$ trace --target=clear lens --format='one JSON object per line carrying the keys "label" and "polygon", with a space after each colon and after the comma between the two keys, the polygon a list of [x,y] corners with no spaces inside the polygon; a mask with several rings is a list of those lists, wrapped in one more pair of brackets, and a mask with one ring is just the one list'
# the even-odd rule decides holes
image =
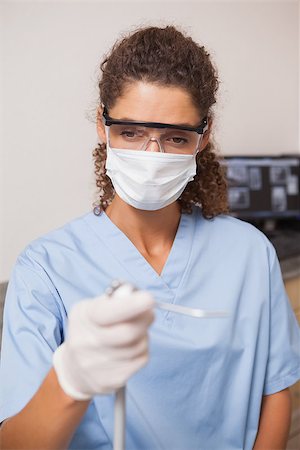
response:
{"label": "clear lens", "polygon": [[110,145],[113,148],[122,148],[132,150],[147,150],[148,147],[153,144],[149,139],[158,140],[165,153],[186,154],[193,154],[198,146],[200,135],[196,132],[170,128],[165,128],[161,129],[144,127],[136,125],[125,125],[113,124],[108,127],[108,133]]}

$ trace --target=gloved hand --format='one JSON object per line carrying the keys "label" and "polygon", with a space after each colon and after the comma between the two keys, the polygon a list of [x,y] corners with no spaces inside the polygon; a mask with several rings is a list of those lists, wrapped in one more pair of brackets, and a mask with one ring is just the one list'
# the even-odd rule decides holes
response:
{"label": "gloved hand", "polygon": [[69,316],[68,331],[66,339],[55,351],[53,357],[53,364],[59,382],[63,390],[74,399],[81,400],[91,399],[94,395],[111,393],[127,383],[128,378],[145,365],[148,360],[148,328],[154,319],[154,300],[151,294],[145,291],[132,291],[131,285],[125,284],[116,290],[110,297],[105,294],[99,297],[78,302],[71,310]]}

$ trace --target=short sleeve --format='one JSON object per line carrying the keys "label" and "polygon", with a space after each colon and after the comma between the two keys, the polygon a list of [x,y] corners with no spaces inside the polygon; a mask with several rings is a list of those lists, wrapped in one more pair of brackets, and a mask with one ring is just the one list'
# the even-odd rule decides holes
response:
{"label": "short sleeve", "polygon": [[269,351],[263,395],[273,394],[290,386],[297,382],[300,378],[300,328],[286,292],[282,277],[281,268],[273,245],[270,249],[271,256],[270,271],[270,308],[269,315],[270,319],[269,328]]}
{"label": "short sleeve", "polygon": [[53,351],[62,343],[62,320],[55,296],[55,289],[50,289],[50,283],[44,271],[28,257],[24,251],[18,258],[13,269],[9,280],[4,307],[2,341],[0,367],[0,422],[20,411],[34,395],[51,367]]}

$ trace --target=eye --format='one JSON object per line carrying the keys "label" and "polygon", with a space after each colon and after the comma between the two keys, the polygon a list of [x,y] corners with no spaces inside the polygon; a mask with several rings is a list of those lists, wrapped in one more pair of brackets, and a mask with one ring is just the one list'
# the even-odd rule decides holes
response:
{"label": "eye", "polygon": [[178,135],[170,135],[165,137],[166,143],[167,141],[170,145],[179,146],[184,146],[188,144],[189,144],[189,139],[186,137]]}
{"label": "eye", "polygon": [[127,139],[131,139],[138,138],[143,136],[143,130],[141,130],[133,128],[127,128],[129,129],[124,129],[120,130],[120,131],[119,135]]}
{"label": "eye", "polygon": [[190,132],[179,130],[174,130],[168,129],[163,133],[162,137],[165,142],[175,147],[183,147],[191,144],[193,136],[188,133]]}
{"label": "eye", "polygon": [[181,137],[173,137],[170,139],[174,142],[172,143],[179,144],[187,144],[188,142],[189,141],[185,138]]}
{"label": "eye", "polygon": [[122,136],[129,138],[131,138],[135,136],[135,132],[131,130],[124,130],[119,134]]}

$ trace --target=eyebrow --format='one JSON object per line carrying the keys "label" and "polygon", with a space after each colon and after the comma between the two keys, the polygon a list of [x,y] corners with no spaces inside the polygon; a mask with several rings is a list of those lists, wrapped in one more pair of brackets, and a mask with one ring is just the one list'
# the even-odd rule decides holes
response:
{"label": "eyebrow", "polygon": [[[173,124],[169,122],[154,122],[153,123],[165,123],[169,125],[176,125],[186,127],[191,127],[191,128],[196,127],[200,124],[198,122],[196,125],[192,125],[189,123],[175,123]],[[115,120],[127,121],[136,122],[145,122],[147,121],[135,120],[131,118],[125,117],[124,117]],[[153,122],[151,121],[150,123],[152,123]]]}

